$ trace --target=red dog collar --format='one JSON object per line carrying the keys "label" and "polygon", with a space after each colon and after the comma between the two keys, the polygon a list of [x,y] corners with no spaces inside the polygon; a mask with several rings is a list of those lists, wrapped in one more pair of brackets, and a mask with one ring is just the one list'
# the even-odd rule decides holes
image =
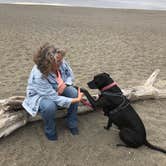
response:
{"label": "red dog collar", "polygon": [[101,91],[103,91],[111,88],[116,85],[118,84],[115,82],[112,83],[102,88]]}

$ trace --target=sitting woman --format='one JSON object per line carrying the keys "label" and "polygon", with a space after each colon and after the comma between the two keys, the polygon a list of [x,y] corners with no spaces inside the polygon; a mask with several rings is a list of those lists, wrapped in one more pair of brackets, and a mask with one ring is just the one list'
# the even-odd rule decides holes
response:
{"label": "sitting woman", "polygon": [[78,103],[82,99],[83,95],[80,91],[80,89],[76,90],[73,86],[73,80],[74,78],[72,70],[68,64],[63,58],[65,54],[65,52],[56,48],[52,45],[47,43],[42,46],[34,56],[34,60],[35,64],[31,72],[29,77],[28,82],[26,97],[23,103],[23,106],[28,113],[34,116],[39,112],[44,120],[44,129],[46,137],[50,140],[58,140],[56,129],[55,120],[55,114],[59,107],[67,108],[67,126],[72,134],[74,135],[78,134],[78,126],[77,113]]}

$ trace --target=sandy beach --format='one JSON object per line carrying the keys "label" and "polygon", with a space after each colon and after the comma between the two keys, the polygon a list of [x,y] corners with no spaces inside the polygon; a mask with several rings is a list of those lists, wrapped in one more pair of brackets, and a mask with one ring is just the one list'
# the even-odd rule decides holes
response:
{"label": "sandy beach", "polygon": [[[143,84],[143,83],[155,69],[161,69],[156,86],[163,88],[166,87],[166,11],[129,10],[84,8],[45,6],[7,5],[0,5],[0,100],[15,95],[25,95],[28,76],[33,65],[32,55],[43,43],[48,42],[52,43],[58,47],[62,47],[68,50],[66,58],[70,63],[75,75],[75,84],[82,87],[87,87],[86,83],[96,74],[100,72],[108,72],[121,88],[125,88]],[[105,131],[103,128],[107,121],[102,112],[95,112],[88,114],[79,116],[79,123],[80,135],[73,137],[66,128],[64,119],[57,119],[57,127],[59,139],[57,142],[49,142],[43,134],[43,122],[34,122],[16,131],[7,137],[0,140],[0,166],[37,166],[108,166],[112,165],[121,166],[143,166],[147,165],[156,166],[166,166],[166,156],[159,152],[151,150],[144,146],[138,149],[130,149],[121,147],[117,148],[116,144],[121,142],[118,136],[118,130],[114,125],[110,131]],[[166,100],[148,100],[132,103],[133,106],[142,119],[146,127],[148,140],[152,143],[166,149]]]}

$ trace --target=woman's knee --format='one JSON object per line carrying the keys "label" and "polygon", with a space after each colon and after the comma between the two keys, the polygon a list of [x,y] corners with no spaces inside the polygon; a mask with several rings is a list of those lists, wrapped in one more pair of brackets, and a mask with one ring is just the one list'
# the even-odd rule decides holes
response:
{"label": "woman's knee", "polygon": [[76,98],[78,95],[77,89],[72,86],[68,86],[70,87],[66,87],[68,88],[67,91],[69,96],[67,97]]}
{"label": "woman's knee", "polygon": [[57,109],[57,108],[56,104],[52,101],[47,99],[42,99],[44,100],[41,100],[39,109],[40,109],[41,114],[47,117],[49,117],[54,116]]}

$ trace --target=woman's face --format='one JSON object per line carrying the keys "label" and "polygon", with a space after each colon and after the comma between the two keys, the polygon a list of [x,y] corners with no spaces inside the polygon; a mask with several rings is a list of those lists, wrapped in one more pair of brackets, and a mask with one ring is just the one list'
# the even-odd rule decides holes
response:
{"label": "woman's face", "polygon": [[56,60],[57,58],[57,65],[59,65],[60,66],[63,60],[63,57],[61,53],[59,53],[61,52],[57,53]]}
{"label": "woman's face", "polygon": [[57,68],[58,70],[63,60],[63,57],[61,53],[57,53],[55,56],[55,60],[53,64],[53,68],[57,70]]}

